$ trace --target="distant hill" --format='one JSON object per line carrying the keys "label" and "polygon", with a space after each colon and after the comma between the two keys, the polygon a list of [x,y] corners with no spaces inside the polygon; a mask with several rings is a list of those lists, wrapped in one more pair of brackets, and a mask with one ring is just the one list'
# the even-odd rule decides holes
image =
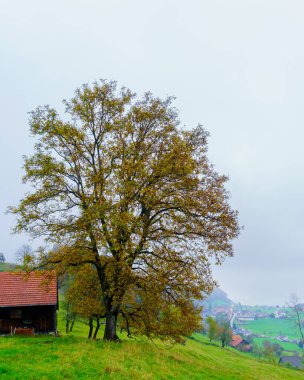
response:
{"label": "distant hill", "polygon": [[228,297],[227,293],[225,293],[222,289],[218,288],[216,288],[206,299],[205,301],[209,302],[213,302],[220,301],[224,303],[232,303],[232,302]]}
{"label": "distant hill", "polygon": [[202,305],[205,310],[207,310],[206,309],[210,311],[216,307],[223,307],[228,308],[234,303],[228,297],[227,293],[225,293],[222,289],[218,288],[216,288],[208,297],[203,300]]}

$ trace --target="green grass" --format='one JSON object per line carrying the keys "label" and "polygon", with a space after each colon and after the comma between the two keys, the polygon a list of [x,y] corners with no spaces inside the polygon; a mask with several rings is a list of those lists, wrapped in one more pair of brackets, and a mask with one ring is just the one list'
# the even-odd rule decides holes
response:
{"label": "green grass", "polygon": [[283,368],[254,360],[232,349],[224,349],[208,344],[204,338],[200,337],[199,341],[189,340],[185,346],[179,346],[169,349],[151,343],[128,341],[124,340],[121,344],[107,343],[100,341],[95,342],[73,336],[54,339],[50,337],[22,338],[18,337],[0,339],[0,378],[4,380],[19,380],[28,379],[32,380],[83,379],[204,379],[296,379],[303,378],[303,372]]}
{"label": "green grass", "polygon": [[283,348],[285,352],[283,353],[284,355],[291,354],[291,352],[295,352],[295,351],[300,353],[303,352],[301,348],[297,345],[293,343],[285,342],[281,342],[274,339],[256,338],[253,339],[253,340],[258,346],[263,347],[263,342],[266,340],[272,343],[274,343],[278,344]]}
{"label": "green grass", "polygon": [[[284,368],[257,360],[230,348],[221,349],[218,345],[208,344],[206,337],[200,334],[194,334],[192,339],[188,339],[185,346],[177,345],[170,349],[159,343],[141,342],[128,339],[123,335],[122,343],[106,343],[101,340],[95,341],[90,341],[83,337],[87,334],[87,326],[79,322],[71,335],[57,338],[50,336],[24,337],[0,337],[0,380],[25,380],[96,379],[128,379],[132,380],[151,379],[170,379],[174,380],[191,379],[249,379],[303,379],[303,372]],[[63,326],[62,320],[59,324]]]}
{"label": "green grass", "polygon": [[[196,380],[207,379],[231,380],[242,379],[250,380],[303,379],[304,372],[298,370],[288,369],[263,361],[259,361],[248,354],[241,353],[231,348],[222,349],[216,344],[210,344],[205,336],[195,333],[192,338],[188,339],[185,345],[177,345],[170,349],[159,342],[155,343],[132,340],[121,334],[122,343],[108,343],[101,340],[94,341],[86,339],[88,331],[88,326],[77,320],[73,332],[68,335],[64,335],[65,326],[63,309],[58,312],[58,328],[63,336],[56,338],[49,336],[23,337],[0,337],[0,380],[39,380],[84,379],[93,380],[97,379],[136,380],[157,380],[166,379],[177,380],[192,379]],[[102,337],[103,332],[101,328],[99,336]]]}
{"label": "green grass", "polygon": [[283,319],[267,318],[263,318],[265,319],[260,319],[248,322],[244,325],[240,325],[240,327],[244,326],[243,327],[249,330],[253,333],[258,334],[262,334],[271,337],[275,337],[281,335],[287,336],[291,339],[298,339],[300,338],[296,328],[292,320],[290,319]]}
{"label": "green grass", "polygon": [[[97,379],[136,380],[159,380],[164,379],[179,380],[190,379],[249,380],[304,379],[304,371],[288,369],[263,361],[259,361],[248,354],[241,353],[231,348],[222,349],[216,344],[210,344],[205,336],[196,334],[183,345],[177,345],[170,349],[159,342],[155,343],[131,340],[122,334],[122,343],[108,343],[101,340],[94,341],[86,339],[89,327],[80,321],[76,322],[73,332],[67,336],[63,333],[65,328],[63,309],[58,312],[58,327],[63,336],[56,338],[49,336],[23,337],[0,337],[0,380],[39,380],[84,379],[93,380]],[[99,337],[103,333],[102,328]]]}
{"label": "green grass", "polygon": [[253,340],[257,345],[262,346],[265,340],[275,343],[279,344],[285,351],[293,351],[302,352],[302,350],[297,344],[288,342],[283,342],[273,339],[279,335],[287,336],[291,339],[299,339],[295,325],[291,319],[284,319],[266,318],[247,322],[247,323],[238,326],[243,327],[250,331],[254,334],[262,334],[268,337],[266,338],[254,338]]}

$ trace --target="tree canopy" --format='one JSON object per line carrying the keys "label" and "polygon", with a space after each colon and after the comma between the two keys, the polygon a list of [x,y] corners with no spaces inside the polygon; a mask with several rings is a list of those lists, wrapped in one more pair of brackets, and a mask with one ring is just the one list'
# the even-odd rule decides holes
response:
{"label": "tree canopy", "polygon": [[211,257],[220,265],[226,256],[233,255],[232,240],[238,236],[239,230],[236,211],[232,210],[229,204],[229,195],[224,186],[228,177],[217,174],[207,157],[207,133],[202,126],[184,130],[179,126],[178,113],[173,106],[173,98],[163,100],[146,93],[140,100],[127,88],[118,89],[115,82],[100,81],[90,85],[85,85],[77,89],[73,98],[64,102],[66,109],[65,117],[60,117],[57,111],[49,106],[39,107],[30,114],[30,130],[36,141],[34,154],[24,158],[24,181],[32,185],[32,191],[25,196],[16,207],[9,209],[17,215],[16,232],[26,231],[34,237],[44,238],[46,243],[58,245],[59,249],[46,253],[41,252],[34,265],[54,266],[63,271],[69,268],[89,264],[94,268],[101,291],[101,309],[105,310],[106,324],[104,338],[108,340],[118,339],[116,331],[117,318],[121,318],[130,334],[137,332],[151,337],[155,336],[177,340],[183,326],[186,334],[199,325],[199,314],[190,300],[200,298],[203,291],[209,293],[214,286],[210,266]]}

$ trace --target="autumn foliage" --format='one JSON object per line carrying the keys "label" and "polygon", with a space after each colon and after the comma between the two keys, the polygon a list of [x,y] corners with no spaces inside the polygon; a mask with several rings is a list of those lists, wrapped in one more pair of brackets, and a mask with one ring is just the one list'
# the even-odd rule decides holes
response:
{"label": "autumn foliage", "polygon": [[210,268],[210,257],[219,263],[232,254],[232,241],[239,233],[237,213],[229,207],[229,196],[224,187],[227,178],[216,173],[207,158],[207,133],[200,125],[193,129],[182,130],[179,126],[177,110],[172,107],[172,98],[162,100],[147,93],[140,100],[129,90],[124,88],[118,91],[114,82],[99,81],[91,86],[85,85],[77,90],[73,98],[65,102],[66,114],[61,118],[57,111],[49,106],[39,107],[31,113],[30,128],[36,141],[34,154],[24,159],[24,181],[32,185],[32,191],[11,211],[18,216],[15,232],[24,231],[35,237],[43,237],[47,244],[56,244],[58,248],[52,252],[41,251],[31,264],[56,267],[60,273],[74,267],[81,271],[82,281],[93,282],[92,297],[79,301],[79,311],[90,308],[98,310],[106,319],[104,339],[117,340],[117,321],[130,335],[138,334],[176,341],[199,326],[199,312],[193,305],[192,300],[200,298],[203,291],[210,292],[214,284]]}

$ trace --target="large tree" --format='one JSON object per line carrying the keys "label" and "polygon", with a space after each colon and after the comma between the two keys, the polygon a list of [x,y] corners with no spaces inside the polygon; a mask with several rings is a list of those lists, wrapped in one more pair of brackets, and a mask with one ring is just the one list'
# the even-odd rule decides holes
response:
{"label": "large tree", "polygon": [[179,127],[178,113],[172,106],[172,97],[162,100],[147,93],[139,101],[130,90],[123,88],[118,92],[115,82],[101,81],[76,90],[74,98],[64,102],[67,114],[61,118],[57,111],[49,106],[39,107],[31,113],[30,128],[36,142],[34,155],[24,158],[25,181],[34,187],[16,207],[10,208],[18,217],[15,232],[28,232],[34,237],[44,238],[46,242],[62,247],[37,258],[40,265],[58,265],[62,268],[90,264],[95,268],[102,293],[102,306],[106,315],[105,340],[118,340],[116,329],[118,316],[124,318],[126,326],[149,336],[174,337],[181,333],[180,328],[168,332],[164,326],[170,326],[169,320],[175,316],[180,321],[187,320],[186,333],[198,325],[198,315],[190,300],[201,297],[202,292],[210,292],[214,284],[210,269],[210,257],[220,264],[226,256],[232,255],[232,241],[239,233],[237,213],[229,207],[229,195],[224,187],[227,178],[216,173],[206,157],[208,133],[200,126],[186,130]]}

